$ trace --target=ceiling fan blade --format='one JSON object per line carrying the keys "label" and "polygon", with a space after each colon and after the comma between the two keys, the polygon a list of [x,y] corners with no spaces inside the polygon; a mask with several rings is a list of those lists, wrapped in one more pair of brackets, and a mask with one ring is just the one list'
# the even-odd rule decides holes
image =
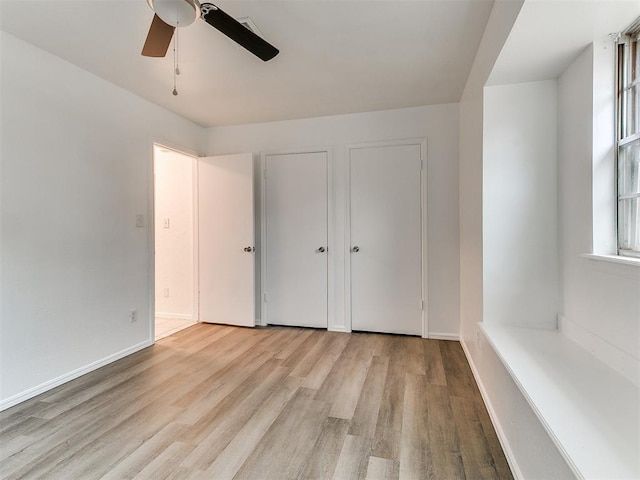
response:
{"label": "ceiling fan blade", "polygon": [[254,33],[218,7],[210,3],[202,3],[201,8],[202,16],[206,22],[252,53],[261,59],[266,62],[276,56],[279,52],[279,50]]}
{"label": "ceiling fan blade", "polygon": [[171,41],[175,28],[172,26],[167,24],[155,13],[142,52],[142,56],[155,57],[163,57],[165,56]]}

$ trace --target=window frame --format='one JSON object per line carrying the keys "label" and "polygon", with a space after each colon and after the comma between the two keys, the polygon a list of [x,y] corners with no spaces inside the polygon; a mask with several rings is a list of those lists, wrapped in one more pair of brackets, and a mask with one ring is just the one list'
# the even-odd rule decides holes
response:
{"label": "window frame", "polygon": [[[616,215],[617,251],[618,255],[623,256],[640,258],[640,187],[627,191],[627,177],[629,173],[625,167],[625,150],[629,156],[631,150],[636,149],[640,150],[640,17],[618,38],[616,53],[616,162]],[[635,184],[640,176],[640,163],[635,168]],[[629,108],[634,109],[633,119],[629,114]]]}

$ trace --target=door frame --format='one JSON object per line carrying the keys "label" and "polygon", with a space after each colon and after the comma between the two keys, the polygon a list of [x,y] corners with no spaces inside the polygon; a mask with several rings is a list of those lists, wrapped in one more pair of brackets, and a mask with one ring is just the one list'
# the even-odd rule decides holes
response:
{"label": "door frame", "polygon": [[345,145],[345,170],[344,174],[345,182],[345,223],[344,250],[345,254],[344,263],[344,284],[345,292],[344,313],[347,330],[352,331],[351,267],[351,151],[358,149],[382,147],[405,146],[416,145],[420,146],[421,175],[420,184],[421,239],[421,275],[422,283],[421,287],[422,295],[421,321],[422,325],[422,338],[429,338],[428,319],[428,282],[427,259],[427,205],[427,138],[410,138],[408,139],[401,139],[351,144]]}
{"label": "door frame", "polygon": [[196,151],[184,146],[161,140],[151,140],[151,160],[150,164],[151,170],[149,177],[149,210],[146,215],[149,219],[146,225],[148,229],[149,261],[148,283],[149,297],[149,315],[148,322],[150,329],[150,343],[155,345],[155,299],[156,295],[155,274],[155,202],[156,176],[155,147],[163,148],[191,158],[192,178],[192,199],[193,253],[192,257],[193,267],[193,280],[192,304],[193,320],[198,324],[200,320],[198,294],[199,290],[198,249],[198,181],[198,158],[200,154]]}
{"label": "door frame", "polygon": [[260,326],[268,326],[268,308],[265,300],[267,292],[267,267],[266,263],[267,239],[266,235],[267,221],[266,214],[267,210],[266,199],[266,157],[273,155],[288,155],[318,153],[325,153],[327,157],[327,253],[327,330],[331,330],[335,322],[334,266],[335,252],[337,242],[334,241],[334,219],[333,190],[334,186],[333,177],[334,167],[331,147],[320,146],[316,147],[263,151],[260,155],[260,268]]}

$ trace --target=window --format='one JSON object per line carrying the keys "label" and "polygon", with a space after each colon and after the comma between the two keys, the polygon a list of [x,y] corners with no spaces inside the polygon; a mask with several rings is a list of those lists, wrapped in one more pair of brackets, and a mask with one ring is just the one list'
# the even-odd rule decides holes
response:
{"label": "window", "polygon": [[640,28],[640,18],[619,39],[617,54],[617,96],[618,100],[617,109],[617,152],[618,234],[618,251],[620,255],[636,256],[640,257],[640,54],[639,50]]}

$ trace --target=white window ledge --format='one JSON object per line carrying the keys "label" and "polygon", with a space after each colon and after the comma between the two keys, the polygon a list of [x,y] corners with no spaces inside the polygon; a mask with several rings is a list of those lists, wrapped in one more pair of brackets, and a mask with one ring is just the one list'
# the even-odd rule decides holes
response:
{"label": "white window ledge", "polygon": [[640,267],[640,258],[629,257],[627,256],[609,255],[595,254],[585,253],[580,256],[586,258],[593,260],[614,263],[624,264],[628,265],[632,265]]}
{"label": "white window ledge", "polygon": [[593,479],[623,479],[640,478],[640,396],[640,389],[630,381],[601,362],[588,352],[556,330],[546,330],[480,323],[481,329],[563,456],[578,478]]}

